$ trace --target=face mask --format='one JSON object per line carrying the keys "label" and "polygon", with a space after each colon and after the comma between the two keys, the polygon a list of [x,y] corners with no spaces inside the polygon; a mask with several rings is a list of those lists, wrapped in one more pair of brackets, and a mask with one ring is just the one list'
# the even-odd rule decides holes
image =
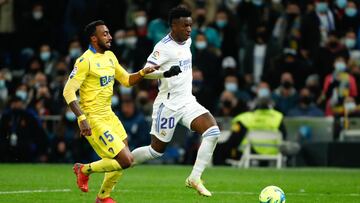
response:
{"label": "face mask", "polygon": [[292,87],[294,85],[292,83],[288,81],[284,81],[283,83],[282,81],[282,86],[286,89],[288,89]]}
{"label": "face mask", "polygon": [[20,98],[21,100],[25,101],[27,98],[27,92],[22,90],[18,90],[17,92],[16,90],[16,96]]}
{"label": "face mask", "polygon": [[144,16],[139,16],[137,17],[136,17],[134,21],[136,25],[140,27],[146,25],[147,21],[147,18]]}
{"label": "face mask", "polygon": [[345,46],[349,49],[350,49],[354,48],[356,44],[356,40],[350,38],[346,38],[344,44],[345,42]]}
{"label": "face mask", "polygon": [[79,57],[81,54],[81,49],[79,48],[71,48],[69,51],[69,53],[70,57],[74,59],[75,58]]}
{"label": "face mask", "polygon": [[130,47],[135,47],[136,41],[137,43],[137,38],[134,36],[130,37],[125,38],[125,44],[129,46]]}
{"label": "face mask", "polygon": [[311,97],[307,96],[301,96],[300,98],[300,102],[306,105],[309,105],[311,102]]}
{"label": "face mask", "polygon": [[343,62],[336,62],[335,65],[335,70],[338,72],[344,72],[346,69],[346,64]]}
{"label": "face mask", "polygon": [[324,13],[328,11],[328,4],[325,2],[320,2],[316,3],[316,11],[320,13]]}
{"label": "face mask", "polygon": [[357,15],[357,9],[355,8],[346,8],[345,11],[345,15],[349,17],[353,17]]}
{"label": "face mask", "polygon": [[227,108],[231,108],[232,106],[232,102],[229,100],[225,100],[222,102],[223,106],[223,107]]}
{"label": "face mask", "polygon": [[252,3],[256,6],[262,6],[263,2],[263,0],[252,0]]}
{"label": "face mask", "polygon": [[225,20],[217,20],[216,23],[217,26],[222,29],[223,28],[227,25],[227,21]]}
{"label": "face mask", "polygon": [[280,4],[281,2],[281,0],[272,0],[272,3],[275,4]]}
{"label": "face mask", "polygon": [[344,108],[348,111],[352,111],[356,109],[356,104],[353,102],[347,102],[344,104]]}
{"label": "face mask", "polygon": [[141,105],[143,105],[147,104],[148,100],[146,99],[148,98],[143,97],[139,98],[139,100],[138,100]]}
{"label": "face mask", "polygon": [[229,83],[225,83],[225,90],[226,90],[233,93],[237,91],[238,89],[238,87],[236,83],[231,83],[233,82]]}
{"label": "face mask", "polygon": [[266,98],[270,97],[270,90],[267,88],[260,88],[258,91],[258,95],[256,95],[260,98]]}
{"label": "face mask", "polygon": [[124,94],[128,95],[131,94],[132,90],[131,86],[130,88],[128,88],[124,86],[120,86],[120,90],[121,94],[123,94],[124,96]]}
{"label": "face mask", "polygon": [[58,70],[57,73],[57,75],[62,76],[64,76],[65,75],[67,71],[65,70]]}
{"label": "face mask", "polygon": [[41,60],[44,61],[48,61],[50,58],[50,54],[51,56],[50,52],[46,51],[45,52],[41,52],[40,55]]}
{"label": "face mask", "polygon": [[205,16],[201,15],[197,17],[197,22],[199,26],[203,25],[205,22]]}
{"label": "face mask", "polygon": [[341,9],[345,8],[347,4],[347,0],[336,0],[335,5],[336,3],[337,7],[341,8]]}
{"label": "face mask", "polygon": [[118,38],[120,39],[116,39],[115,42],[116,45],[119,46],[123,45],[125,42],[123,38]]}
{"label": "face mask", "polygon": [[36,20],[40,20],[43,16],[43,13],[40,11],[34,11],[32,15],[34,16],[32,17]]}
{"label": "face mask", "polygon": [[200,50],[202,50],[206,48],[207,46],[207,42],[205,41],[199,41],[195,43],[195,47]]}
{"label": "face mask", "polygon": [[5,87],[5,80],[0,80],[0,89],[1,89]]}
{"label": "face mask", "polygon": [[67,111],[65,114],[65,118],[69,121],[72,122],[76,120],[77,119],[76,115],[72,112],[71,111]]}
{"label": "face mask", "polygon": [[111,99],[111,105],[114,106],[118,106],[119,104],[119,98],[117,96],[113,95]]}

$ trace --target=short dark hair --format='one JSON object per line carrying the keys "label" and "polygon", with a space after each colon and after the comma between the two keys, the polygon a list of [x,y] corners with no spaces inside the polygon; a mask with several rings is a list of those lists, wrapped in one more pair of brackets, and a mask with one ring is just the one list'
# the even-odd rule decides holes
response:
{"label": "short dark hair", "polygon": [[170,28],[172,24],[172,23],[174,19],[178,19],[182,17],[191,17],[191,11],[186,8],[185,6],[179,5],[179,6],[172,8],[169,13],[168,21]]}
{"label": "short dark hair", "polygon": [[87,25],[85,27],[84,31],[86,38],[89,42],[91,41],[90,38],[95,34],[96,28],[97,26],[101,25],[105,25],[105,22],[101,20],[98,20],[91,22]]}

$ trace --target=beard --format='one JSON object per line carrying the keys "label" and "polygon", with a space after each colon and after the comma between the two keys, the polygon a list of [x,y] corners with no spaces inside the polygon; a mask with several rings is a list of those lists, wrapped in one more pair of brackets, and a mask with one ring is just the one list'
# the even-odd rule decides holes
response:
{"label": "beard", "polygon": [[105,43],[99,42],[98,45],[98,47],[104,50],[104,51],[109,50],[110,50],[110,47],[107,47]]}

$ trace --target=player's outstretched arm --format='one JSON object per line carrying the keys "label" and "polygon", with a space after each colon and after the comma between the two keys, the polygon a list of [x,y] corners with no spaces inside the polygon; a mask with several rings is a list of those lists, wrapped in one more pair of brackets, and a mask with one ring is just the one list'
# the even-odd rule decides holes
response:
{"label": "player's outstretched arm", "polygon": [[145,79],[154,79],[167,78],[175,76],[182,72],[180,68],[181,67],[174,65],[176,66],[172,66],[169,70],[165,71],[160,71],[158,70],[144,76]]}
{"label": "player's outstretched arm", "polygon": [[147,75],[151,73],[153,73],[153,72],[158,70],[160,66],[149,66],[145,67],[139,71],[135,73],[130,74],[129,77],[129,85],[131,86],[138,83],[139,82]]}

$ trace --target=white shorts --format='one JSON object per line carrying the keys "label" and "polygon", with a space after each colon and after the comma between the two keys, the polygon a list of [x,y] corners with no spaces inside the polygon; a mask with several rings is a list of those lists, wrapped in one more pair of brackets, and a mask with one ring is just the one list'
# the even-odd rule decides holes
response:
{"label": "white shorts", "polygon": [[197,102],[192,102],[182,107],[176,111],[172,110],[168,108],[162,103],[154,104],[152,116],[152,125],[150,134],[155,136],[163,142],[170,142],[173,136],[176,125],[179,123],[191,130],[191,124],[194,119],[205,113],[210,112]]}

